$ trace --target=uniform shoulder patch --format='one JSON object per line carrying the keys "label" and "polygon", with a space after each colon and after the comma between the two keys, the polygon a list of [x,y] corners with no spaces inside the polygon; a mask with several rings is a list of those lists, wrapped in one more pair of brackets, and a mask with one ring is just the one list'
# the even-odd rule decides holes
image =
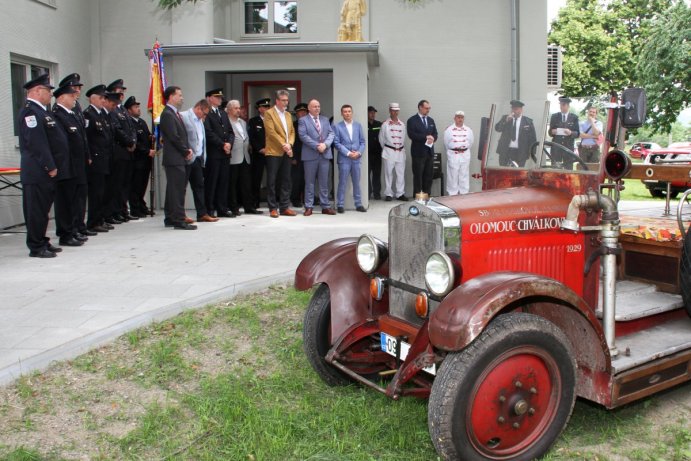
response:
{"label": "uniform shoulder patch", "polygon": [[37,121],[35,115],[29,115],[31,116],[26,116],[25,119],[26,126],[30,128],[33,128],[37,126]]}

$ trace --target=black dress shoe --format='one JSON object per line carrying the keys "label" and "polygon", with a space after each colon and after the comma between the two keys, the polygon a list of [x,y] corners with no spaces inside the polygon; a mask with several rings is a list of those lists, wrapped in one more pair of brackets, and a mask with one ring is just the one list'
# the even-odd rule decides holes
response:
{"label": "black dress shoe", "polygon": [[183,222],[181,223],[174,223],[172,227],[177,230],[196,230],[198,226],[194,225]]}
{"label": "black dress shoe", "polygon": [[403,195],[402,195],[398,197],[397,196],[397,200],[402,201],[407,201],[409,200],[407,196]]}
{"label": "black dress shoe", "polygon": [[225,211],[227,212],[219,212],[217,215],[217,217],[230,218],[235,218],[236,216],[229,211]]}
{"label": "black dress shoe", "polygon": [[337,211],[339,214],[343,214],[345,212],[344,207],[337,207]]}
{"label": "black dress shoe", "polygon": [[48,243],[46,247],[46,250],[53,253],[58,253],[63,251],[62,248],[56,247],[49,243]]}
{"label": "black dress shoe", "polygon": [[113,217],[110,217],[105,219],[105,223],[112,225],[118,224],[122,224],[124,222],[120,220]]}
{"label": "black dress shoe", "polygon": [[381,196],[379,195],[374,195],[373,198],[375,200],[381,200]]}
{"label": "black dress shoe", "polygon": [[58,243],[62,246],[69,246],[74,247],[81,246],[85,243],[83,242],[78,240],[71,237],[69,238],[63,239],[61,238]]}
{"label": "black dress shoe", "polygon": [[78,233],[73,235],[73,238],[78,241],[83,242],[84,242],[88,241],[88,237],[82,234]]}
{"label": "black dress shoe", "polygon": [[263,214],[263,211],[255,209],[246,209],[245,212],[245,214],[253,214],[258,215]]}
{"label": "black dress shoe", "polygon": [[102,226],[98,225],[97,226],[93,226],[89,231],[90,232],[94,235],[96,235],[99,233],[106,233],[110,230]]}
{"label": "black dress shoe", "polygon": [[234,209],[236,210],[231,210],[231,213],[236,216],[241,216],[242,214],[242,212],[238,209]]}
{"label": "black dress shoe", "polygon": [[138,216],[132,215],[126,215],[124,217],[126,221],[133,220],[138,220],[139,218]]}
{"label": "black dress shoe", "polygon": [[112,225],[106,222],[104,222],[101,226],[108,230],[113,230],[115,227]]}
{"label": "black dress shoe", "polygon": [[42,250],[34,251],[30,251],[29,255],[30,257],[45,258],[53,258],[57,256],[56,253],[49,251],[46,249],[40,249]]}
{"label": "black dress shoe", "polygon": [[394,199],[390,196],[386,196],[385,201],[389,202],[393,200]]}
{"label": "black dress shoe", "polygon": [[367,212],[367,208],[366,210],[363,206],[358,206],[357,208],[356,206],[356,211],[361,212]]}
{"label": "black dress shoe", "polygon": [[80,234],[87,236],[96,236],[98,232],[87,229],[84,229],[86,230],[80,232]]}

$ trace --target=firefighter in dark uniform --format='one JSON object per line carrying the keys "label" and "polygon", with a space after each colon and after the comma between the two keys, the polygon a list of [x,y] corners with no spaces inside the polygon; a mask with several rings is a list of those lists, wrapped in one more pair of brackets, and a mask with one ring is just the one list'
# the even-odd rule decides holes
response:
{"label": "firefighter in dark uniform", "polygon": [[133,155],[136,145],[136,131],[126,110],[122,105],[126,88],[122,79],[117,79],[107,86],[106,92],[118,94],[117,104],[113,111],[109,111],[110,120],[114,135],[114,144],[109,185],[109,194],[111,201],[111,213],[105,220],[111,224],[137,218],[130,215],[127,206],[132,173]]}
{"label": "firefighter in dark uniform", "polygon": [[69,154],[58,167],[55,201],[54,205],[55,211],[56,232],[61,246],[81,246],[88,238],[78,233],[76,224],[78,213],[79,201],[77,197],[77,185],[80,179],[85,182],[86,178],[85,159],[88,154],[81,123],[73,111],[75,104],[76,91],[70,86],[62,86],[53,92],[56,101],[52,109],[54,117],[65,133],[68,144],[67,149]]}
{"label": "firefighter in dark uniform", "polygon": [[107,177],[110,172],[110,164],[113,146],[112,132],[108,116],[104,112],[103,106],[105,101],[106,87],[101,84],[90,89],[85,93],[91,102],[84,112],[86,131],[90,156],[90,161],[87,169],[88,189],[88,211],[87,228],[93,232],[107,232],[114,227],[105,223],[106,213],[105,193]]}
{"label": "firefighter in dark uniform", "polygon": [[124,104],[136,132],[136,146],[133,155],[133,170],[129,198],[129,202],[130,214],[135,217],[146,217],[149,211],[145,198],[145,194],[148,186],[151,172],[152,161],[155,151],[152,147],[152,137],[148,124],[141,117],[141,111],[140,104],[134,96],[130,96]]}
{"label": "firefighter in dark uniform", "polygon": [[266,141],[264,127],[263,114],[270,108],[271,102],[270,98],[266,98],[256,101],[256,108],[260,114],[250,119],[248,123],[248,131],[250,144],[251,156],[252,182],[251,186],[256,203],[254,208],[259,208],[260,204],[260,197],[261,183],[265,168],[266,162],[264,154],[265,143]]}
{"label": "firefighter in dark uniform", "polygon": [[[74,116],[80,121],[80,132],[87,147],[87,154],[84,160],[85,172],[88,165],[89,158],[88,155],[88,144],[86,138],[86,122],[84,117],[83,110],[79,102],[82,92],[83,83],[80,82],[80,75],[77,73],[71,73],[60,81],[59,87],[69,86],[76,91],[75,96],[75,105],[72,111]],[[78,214],[76,226],[78,233],[84,236],[93,236],[98,234],[87,229],[86,222],[87,197],[88,195],[86,173],[83,177],[78,176],[77,189],[77,197],[78,203],[74,211]]]}
{"label": "firefighter in dark uniform", "polygon": [[26,243],[30,251],[28,256],[43,258],[53,258],[61,249],[53,246],[46,235],[49,219],[49,212],[54,200],[55,190],[55,178],[58,173],[57,166],[60,162],[60,156],[68,153],[58,151],[62,143],[56,142],[61,135],[65,137],[64,133],[46,109],[51,100],[51,86],[48,74],[44,74],[28,82],[23,86],[27,91],[27,100],[18,115],[20,157],[20,177],[23,187],[23,210],[27,233]]}
{"label": "firefighter in dark uniform", "polygon": [[381,131],[382,122],[375,119],[377,111],[374,106],[368,106],[368,156],[369,180],[369,199],[381,200],[381,185],[382,153],[383,149],[379,141],[379,135]]}
{"label": "firefighter in dark uniform", "polygon": [[[302,142],[297,135],[293,147],[293,157],[291,160],[291,182],[292,186],[291,193],[291,202],[294,207],[303,207],[303,197],[305,188],[304,171],[304,166],[301,157]],[[297,134],[298,126],[298,120],[302,117],[308,114],[308,104],[300,102],[294,108],[295,117],[293,121],[295,134]]]}

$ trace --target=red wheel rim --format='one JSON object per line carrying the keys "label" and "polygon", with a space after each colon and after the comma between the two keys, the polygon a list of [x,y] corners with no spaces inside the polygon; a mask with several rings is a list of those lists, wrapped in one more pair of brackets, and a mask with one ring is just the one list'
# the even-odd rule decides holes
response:
{"label": "red wheel rim", "polygon": [[530,447],[539,440],[555,418],[561,394],[562,383],[559,369],[553,357],[542,349],[532,346],[523,346],[506,352],[495,359],[486,367],[478,378],[469,397],[471,404],[465,417],[468,438],[478,452],[491,459],[500,459],[516,456]]}

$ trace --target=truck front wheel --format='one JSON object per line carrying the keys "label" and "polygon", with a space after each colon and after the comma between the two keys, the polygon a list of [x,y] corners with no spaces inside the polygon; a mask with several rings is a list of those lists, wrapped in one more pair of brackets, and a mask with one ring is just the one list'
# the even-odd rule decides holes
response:
{"label": "truck front wheel", "polygon": [[331,346],[330,324],[331,316],[330,291],[328,285],[322,283],[316,290],[306,310],[303,325],[303,345],[304,351],[312,367],[323,381],[330,386],[346,385],[352,383],[348,377],[325,361],[325,357]]}
{"label": "truck front wheel", "polygon": [[569,342],[564,333],[552,323],[538,316],[524,313],[509,313],[495,319],[480,336],[464,350],[447,355],[433,384],[428,409],[428,422],[430,434],[436,449],[444,460],[480,461],[493,460],[530,460],[540,457],[550,448],[564,428],[570,416],[575,400],[575,363]]}

